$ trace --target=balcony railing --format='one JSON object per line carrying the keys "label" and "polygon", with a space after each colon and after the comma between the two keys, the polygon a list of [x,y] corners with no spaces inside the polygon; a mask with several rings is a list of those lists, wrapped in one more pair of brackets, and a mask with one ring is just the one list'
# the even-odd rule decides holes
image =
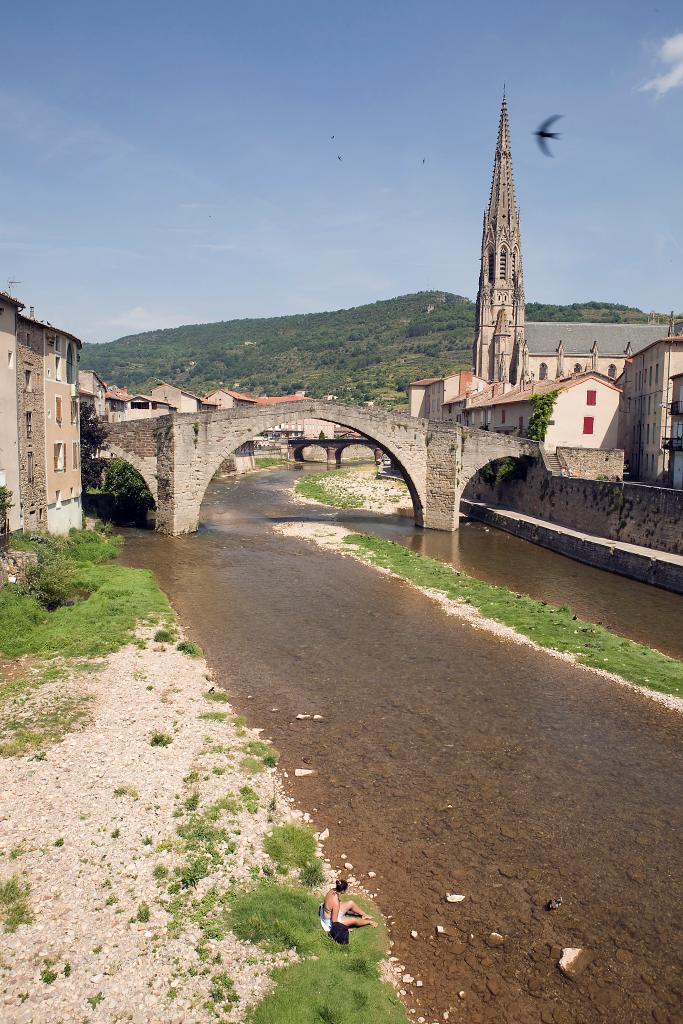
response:
{"label": "balcony railing", "polygon": [[674,401],[670,404],[670,408],[669,410],[671,415],[683,415],[683,401]]}
{"label": "balcony railing", "polygon": [[665,437],[663,440],[662,447],[671,451],[683,451],[683,434],[678,436],[670,437]]}

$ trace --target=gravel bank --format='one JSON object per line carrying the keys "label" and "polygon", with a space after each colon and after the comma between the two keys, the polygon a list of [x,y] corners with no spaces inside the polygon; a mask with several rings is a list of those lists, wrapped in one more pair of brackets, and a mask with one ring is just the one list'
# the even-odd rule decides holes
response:
{"label": "gravel bank", "polygon": [[[54,689],[74,684],[89,695],[87,720],[39,757],[0,759],[0,886],[14,878],[21,891],[28,884],[28,922],[5,934],[0,927],[0,1018],[8,1024],[68,1024],[84,1020],[174,1024],[242,1019],[246,1006],[259,1000],[268,987],[271,968],[295,959],[294,952],[270,956],[226,930],[209,942],[187,908],[218,886],[232,889],[252,880],[267,861],[262,839],[274,824],[296,818],[281,791],[276,770],[261,763],[257,772],[243,763],[260,730],[249,730],[231,712],[230,705],[208,692],[212,684],[204,659],[187,657],[173,646],[155,643],[148,632],[139,634],[147,646],[130,645],[100,662],[99,671],[44,686],[30,699],[50,704]],[[203,852],[188,839],[195,812],[230,834],[208,874],[184,889],[188,861]],[[175,878],[178,895],[168,894]]]}
{"label": "gravel bank", "polygon": [[[330,504],[335,505],[339,503],[334,499],[351,500],[357,502],[356,507],[382,514],[401,514],[412,515],[412,504],[407,486],[403,481],[387,477],[377,478],[375,467],[364,467],[331,472],[315,477],[319,485],[330,498]],[[299,493],[294,487],[294,500],[301,503],[319,504],[318,502]]]}

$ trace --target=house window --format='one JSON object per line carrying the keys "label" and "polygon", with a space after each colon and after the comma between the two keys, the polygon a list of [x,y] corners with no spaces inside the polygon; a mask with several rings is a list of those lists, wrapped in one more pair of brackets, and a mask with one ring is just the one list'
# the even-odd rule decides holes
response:
{"label": "house window", "polygon": [[524,425],[524,420],[523,415],[519,416],[518,427],[520,435],[521,434],[523,433]]}
{"label": "house window", "polygon": [[656,363],[655,366],[655,384],[659,383],[658,382],[658,363]]}
{"label": "house window", "polygon": [[78,399],[71,399],[71,423],[74,424],[78,421]]}
{"label": "house window", "polygon": [[501,424],[505,424],[506,420],[506,411],[504,407],[501,411]]}
{"label": "house window", "polygon": [[649,385],[653,384],[652,383],[652,365],[650,365],[649,370]]}
{"label": "house window", "polygon": [[75,381],[74,346],[69,342],[67,345],[67,382],[72,385]]}
{"label": "house window", "polygon": [[596,390],[588,390],[586,394],[586,404],[589,406],[595,406],[596,404],[597,394]]}
{"label": "house window", "polygon": [[494,282],[495,278],[495,259],[493,251],[489,249],[488,256],[488,279],[490,283]]}
{"label": "house window", "polygon": [[650,425],[651,424],[647,423],[646,428],[646,443],[649,444],[650,438]]}
{"label": "house window", "polygon": [[584,417],[583,422],[583,435],[592,435],[594,432],[594,417]]}
{"label": "house window", "polygon": [[30,392],[33,390],[32,385],[32,370],[25,370],[25,391]]}
{"label": "house window", "polygon": [[56,380],[61,381],[62,379],[62,364],[63,360],[60,356],[56,355],[55,358],[55,376]]}
{"label": "house window", "polygon": [[608,368],[608,377],[613,380],[616,379],[617,369],[615,364],[610,364]]}
{"label": "house window", "polygon": [[13,350],[8,350],[8,369],[12,369],[14,365],[14,354]]}
{"label": "house window", "polygon": [[548,367],[546,363],[541,363],[539,369],[539,380],[546,380],[548,375]]}
{"label": "house window", "polygon": [[27,477],[28,483],[32,484],[34,481],[34,456],[33,452],[27,452]]}
{"label": "house window", "polygon": [[575,362],[573,371],[574,373],[578,373],[582,372],[582,369],[581,364]]}
{"label": "house window", "polygon": [[79,465],[79,446],[78,442],[73,441],[72,444],[72,463],[73,469],[77,469]]}
{"label": "house window", "polygon": [[32,412],[28,410],[25,414],[26,434],[27,438],[32,438]]}
{"label": "house window", "polygon": [[61,354],[61,338],[57,337],[54,339],[55,351],[57,354]]}
{"label": "house window", "polygon": [[54,444],[53,455],[53,464],[54,472],[65,472],[64,445],[61,441]]}
{"label": "house window", "polygon": [[500,277],[507,279],[507,249],[502,247],[500,254]]}
{"label": "house window", "polygon": [[62,420],[62,401],[61,397],[55,397],[55,419],[57,423],[61,424]]}

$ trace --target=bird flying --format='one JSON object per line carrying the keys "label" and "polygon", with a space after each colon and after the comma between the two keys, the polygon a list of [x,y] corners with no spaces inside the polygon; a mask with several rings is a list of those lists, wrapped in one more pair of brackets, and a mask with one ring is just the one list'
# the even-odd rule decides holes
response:
{"label": "bird flying", "polygon": [[342,161],[342,156],[338,154],[337,157],[338,160],[341,161]]}
{"label": "bird flying", "polygon": [[532,133],[536,135],[538,143],[541,147],[541,152],[547,157],[553,156],[550,146],[548,144],[547,139],[560,137],[559,132],[547,130],[565,115],[559,114],[553,114],[553,116],[546,119],[538,130]]}
{"label": "bird flying", "polygon": [[552,115],[543,122],[534,134],[535,134],[539,146],[544,154],[549,157],[554,156],[548,145],[547,139],[558,139],[562,136],[558,133],[547,130],[564,115]]}

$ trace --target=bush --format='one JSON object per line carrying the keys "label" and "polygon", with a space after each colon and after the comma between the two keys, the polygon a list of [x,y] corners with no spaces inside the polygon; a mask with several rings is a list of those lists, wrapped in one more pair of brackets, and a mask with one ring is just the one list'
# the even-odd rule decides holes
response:
{"label": "bush", "polygon": [[164,642],[171,643],[175,641],[175,635],[170,629],[166,628],[162,628],[157,630],[154,636],[154,640],[157,642]]}
{"label": "bush", "polygon": [[76,589],[76,576],[73,564],[63,551],[58,549],[48,549],[39,553],[37,563],[30,566],[27,571],[27,586],[30,593],[48,610],[53,610],[67,603],[72,597]]}
{"label": "bush", "polygon": [[141,474],[123,459],[114,458],[107,462],[104,471],[102,489],[114,498],[113,517],[116,522],[121,523],[143,524],[146,520],[147,512],[154,508],[154,499]]}

